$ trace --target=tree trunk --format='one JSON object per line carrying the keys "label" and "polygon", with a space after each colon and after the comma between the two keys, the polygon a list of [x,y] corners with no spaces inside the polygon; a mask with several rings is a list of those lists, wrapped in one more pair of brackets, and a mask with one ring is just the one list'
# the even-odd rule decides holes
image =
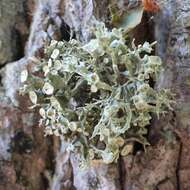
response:
{"label": "tree trunk", "polygon": [[1,75],[0,94],[0,190],[44,190],[48,189],[55,190],[69,190],[73,189],[84,190],[190,190],[190,184],[190,106],[190,12],[190,0],[177,0],[159,1],[161,10],[154,14],[145,12],[141,24],[134,30],[132,35],[136,38],[136,42],[151,41],[157,41],[155,54],[160,55],[163,61],[164,69],[155,85],[155,88],[170,88],[175,95],[176,103],[174,111],[159,119],[154,118],[149,129],[148,138],[151,145],[145,151],[139,146],[135,147],[134,153],[120,158],[117,164],[109,164],[97,163],[84,170],[80,170],[77,160],[77,155],[66,153],[65,148],[65,141],[56,137],[44,137],[42,128],[37,127],[39,116],[32,110],[28,109],[29,104],[28,98],[19,96],[18,90],[20,86],[20,70],[35,64],[37,58],[43,57],[43,48],[51,39],[62,40],[68,40],[72,35],[83,42],[89,40],[91,36],[90,29],[92,15],[109,25],[109,5],[116,3],[123,9],[129,9],[137,1],[111,0],[41,0],[37,1],[31,0],[8,0],[0,0],[0,71]]}

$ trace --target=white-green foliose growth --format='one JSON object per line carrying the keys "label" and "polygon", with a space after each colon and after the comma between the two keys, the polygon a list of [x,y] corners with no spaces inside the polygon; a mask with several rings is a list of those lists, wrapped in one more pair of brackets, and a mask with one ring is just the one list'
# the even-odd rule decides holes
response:
{"label": "white-green foliose growth", "polygon": [[152,113],[156,113],[159,116],[172,108],[173,101],[173,97],[169,90],[163,89],[158,91],[154,89],[149,85],[150,79],[156,80],[162,67],[161,60],[159,57],[150,55],[153,45],[146,42],[142,45],[135,46],[133,41],[127,45],[121,29],[114,29],[110,31],[106,28],[104,24],[100,23],[96,27],[95,38],[90,41],[86,44],[82,44],[78,41],[74,40],[67,41],[52,41],[50,45],[45,49],[45,57],[37,66],[37,73],[29,73],[25,71],[22,74],[22,81],[26,81],[24,87],[24,92],[29,94],[32,103],[39,107],[39,112],[41,116],[40,123],[46,126],[45,131],[45,135],[53,135],[62,136],[70,143],[68,150],[80,153],[81,161],[87,163],[91,160],[100,159],[107,163],[115,162],[121,154],[123,157],[133,151],[133,147],[130,141],[136,140],[144,145],[148,144],[145,136],[147,133],[147,127],[150,123]]}

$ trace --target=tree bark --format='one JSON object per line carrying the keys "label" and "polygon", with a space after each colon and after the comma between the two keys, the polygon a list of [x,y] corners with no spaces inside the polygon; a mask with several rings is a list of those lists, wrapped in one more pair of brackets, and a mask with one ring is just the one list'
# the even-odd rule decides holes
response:
{"label": "tree bark", "polygon": [[135,147],[134,153],[120,158],[117,164],[104,164],[97,162],[85,170],[79,170],[76,154],[68,154],[65,150],[65,141],[56,137],[43,137],[43,128],[38,128],[38,114],[27,108],[30,104],[27,98],[19,96],[18,91],[20,85],[20,73],[23,68],[32,68],[37,59],[43,58],[43,48],[51,39],[66,40],[73,36],[82,41],[88,41],[91,36],[90,29],[92,15],[109,25],[109,13],[108,6],[116,2],[120,8],[129,9],[132,1],[116,0],[103,1],[97,0],[44,0],[36,1],[32,0],[10,1],[0,0],[0,50],[1,83],[0,90],[0,190],[44,190],[48,189],[55,190],[70,190],[74,189],[83,190],[190,190],[190,166],[189,162],[190,154],[190,76],[190,4],[189,0],[177,0],[159,1],[161,10],[155,14],[145,13],[141,24],[134,30],[132,35],[136,38],[136,42],[151,41],[157,41],[155,54],[160,55],[163,61],[164,69],[155,85],[155,88],[170,88],[175,95],[176,101],[173,111],[158,120],[155,116],[149,128],[148,138],[151,145],[145,151],[140,147]]}

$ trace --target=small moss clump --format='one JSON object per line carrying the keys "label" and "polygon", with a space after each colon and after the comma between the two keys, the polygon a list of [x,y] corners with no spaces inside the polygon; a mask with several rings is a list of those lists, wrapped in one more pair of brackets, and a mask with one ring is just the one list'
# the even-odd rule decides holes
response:
{"label": "small moss clump", "polygon": [[39,62],[36,67],[36,72],[28,74],[26,70],[22,72],[22,81],[26,83],[20,91],[28,93],[31,100],[34,106],[39,106],[39,112],[41,116],[40,123],[46,126],[45,131],[46,135],[55,135],[63,137],[67,141],[69,145],[67,149],[71,151],[75,151],[79,153],[81,160],[87,162],[91,160],[100,159],[107,163],[111,163],[117,160],[120,154],[124,156],[130,152],[131,147],[129,142],[136,140],[144,145],[148,143],[145,137],[147,133],[147,127],[150,123],[151,118],[151,113],[155,113],[159,116],[170,109],[173,102],[171,93],[168,89],[155,90],[150,85],[150,80],[156,80],[161,69],[161,59],[157,56],[150,56],[153,44],[145,43],[136,47],[133,41],[129,44],[126,43],[121,29],[114,29],[110,31],[106,28],[104,24],[100,23],[96,27],[94,39],[87,43],[83,44],[76,40],[64,41],[51,41],[51,43],[45,50],[45,58]]}

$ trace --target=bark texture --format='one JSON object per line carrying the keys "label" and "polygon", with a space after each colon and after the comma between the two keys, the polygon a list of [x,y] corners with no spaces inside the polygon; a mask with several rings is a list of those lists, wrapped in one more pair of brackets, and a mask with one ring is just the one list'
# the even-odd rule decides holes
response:
{"label": "bark texture", "polygon": [[29,0],[11,1],[0,0],[0,62],[1,68],[0,105],[0,190],[44,190],[48,189],[55,190],[124,190],[190,190],[190,184],[190,102],[190,12],[190,0],[177,0],[159,1],[161,9],[152,19],[153,14],[145,14],[141,25],[134,30],[133,35],[139,42],[146,40],[150,41],[157,40],[156,54],[162,57],[164,64],[164,70],[161,74],[159,81],[155,84],[155,88],[170,88],[176,95],[176,103],[174,111],[159,120],[155,118],[149,128],[149,133],[148,137],[151,144],[145,152],[137,146],[133,155],[132,154],[120,159],[117,164],[108,165],[97,162],[87,169],[81,171],[78,166],[77,155],[69,154],[65,151],[65,142],[55,137],[44,137],[42,128],[38,128],[38,115],[33,111],[28,109],[29,103],[27,98],[19,96],[18,91],[20,84],[20,72],[25,67],[32,69],[37,59],[43,56],[43,46],[52,39],[61,40],[68,40],[72,35],[84,42],[91,38],[90,28],[92,15],[109,24],[108,6],[115,2],[122,8],[127,9],[136,5],[135,1],[81,0],[45,0],[37,1]]}

